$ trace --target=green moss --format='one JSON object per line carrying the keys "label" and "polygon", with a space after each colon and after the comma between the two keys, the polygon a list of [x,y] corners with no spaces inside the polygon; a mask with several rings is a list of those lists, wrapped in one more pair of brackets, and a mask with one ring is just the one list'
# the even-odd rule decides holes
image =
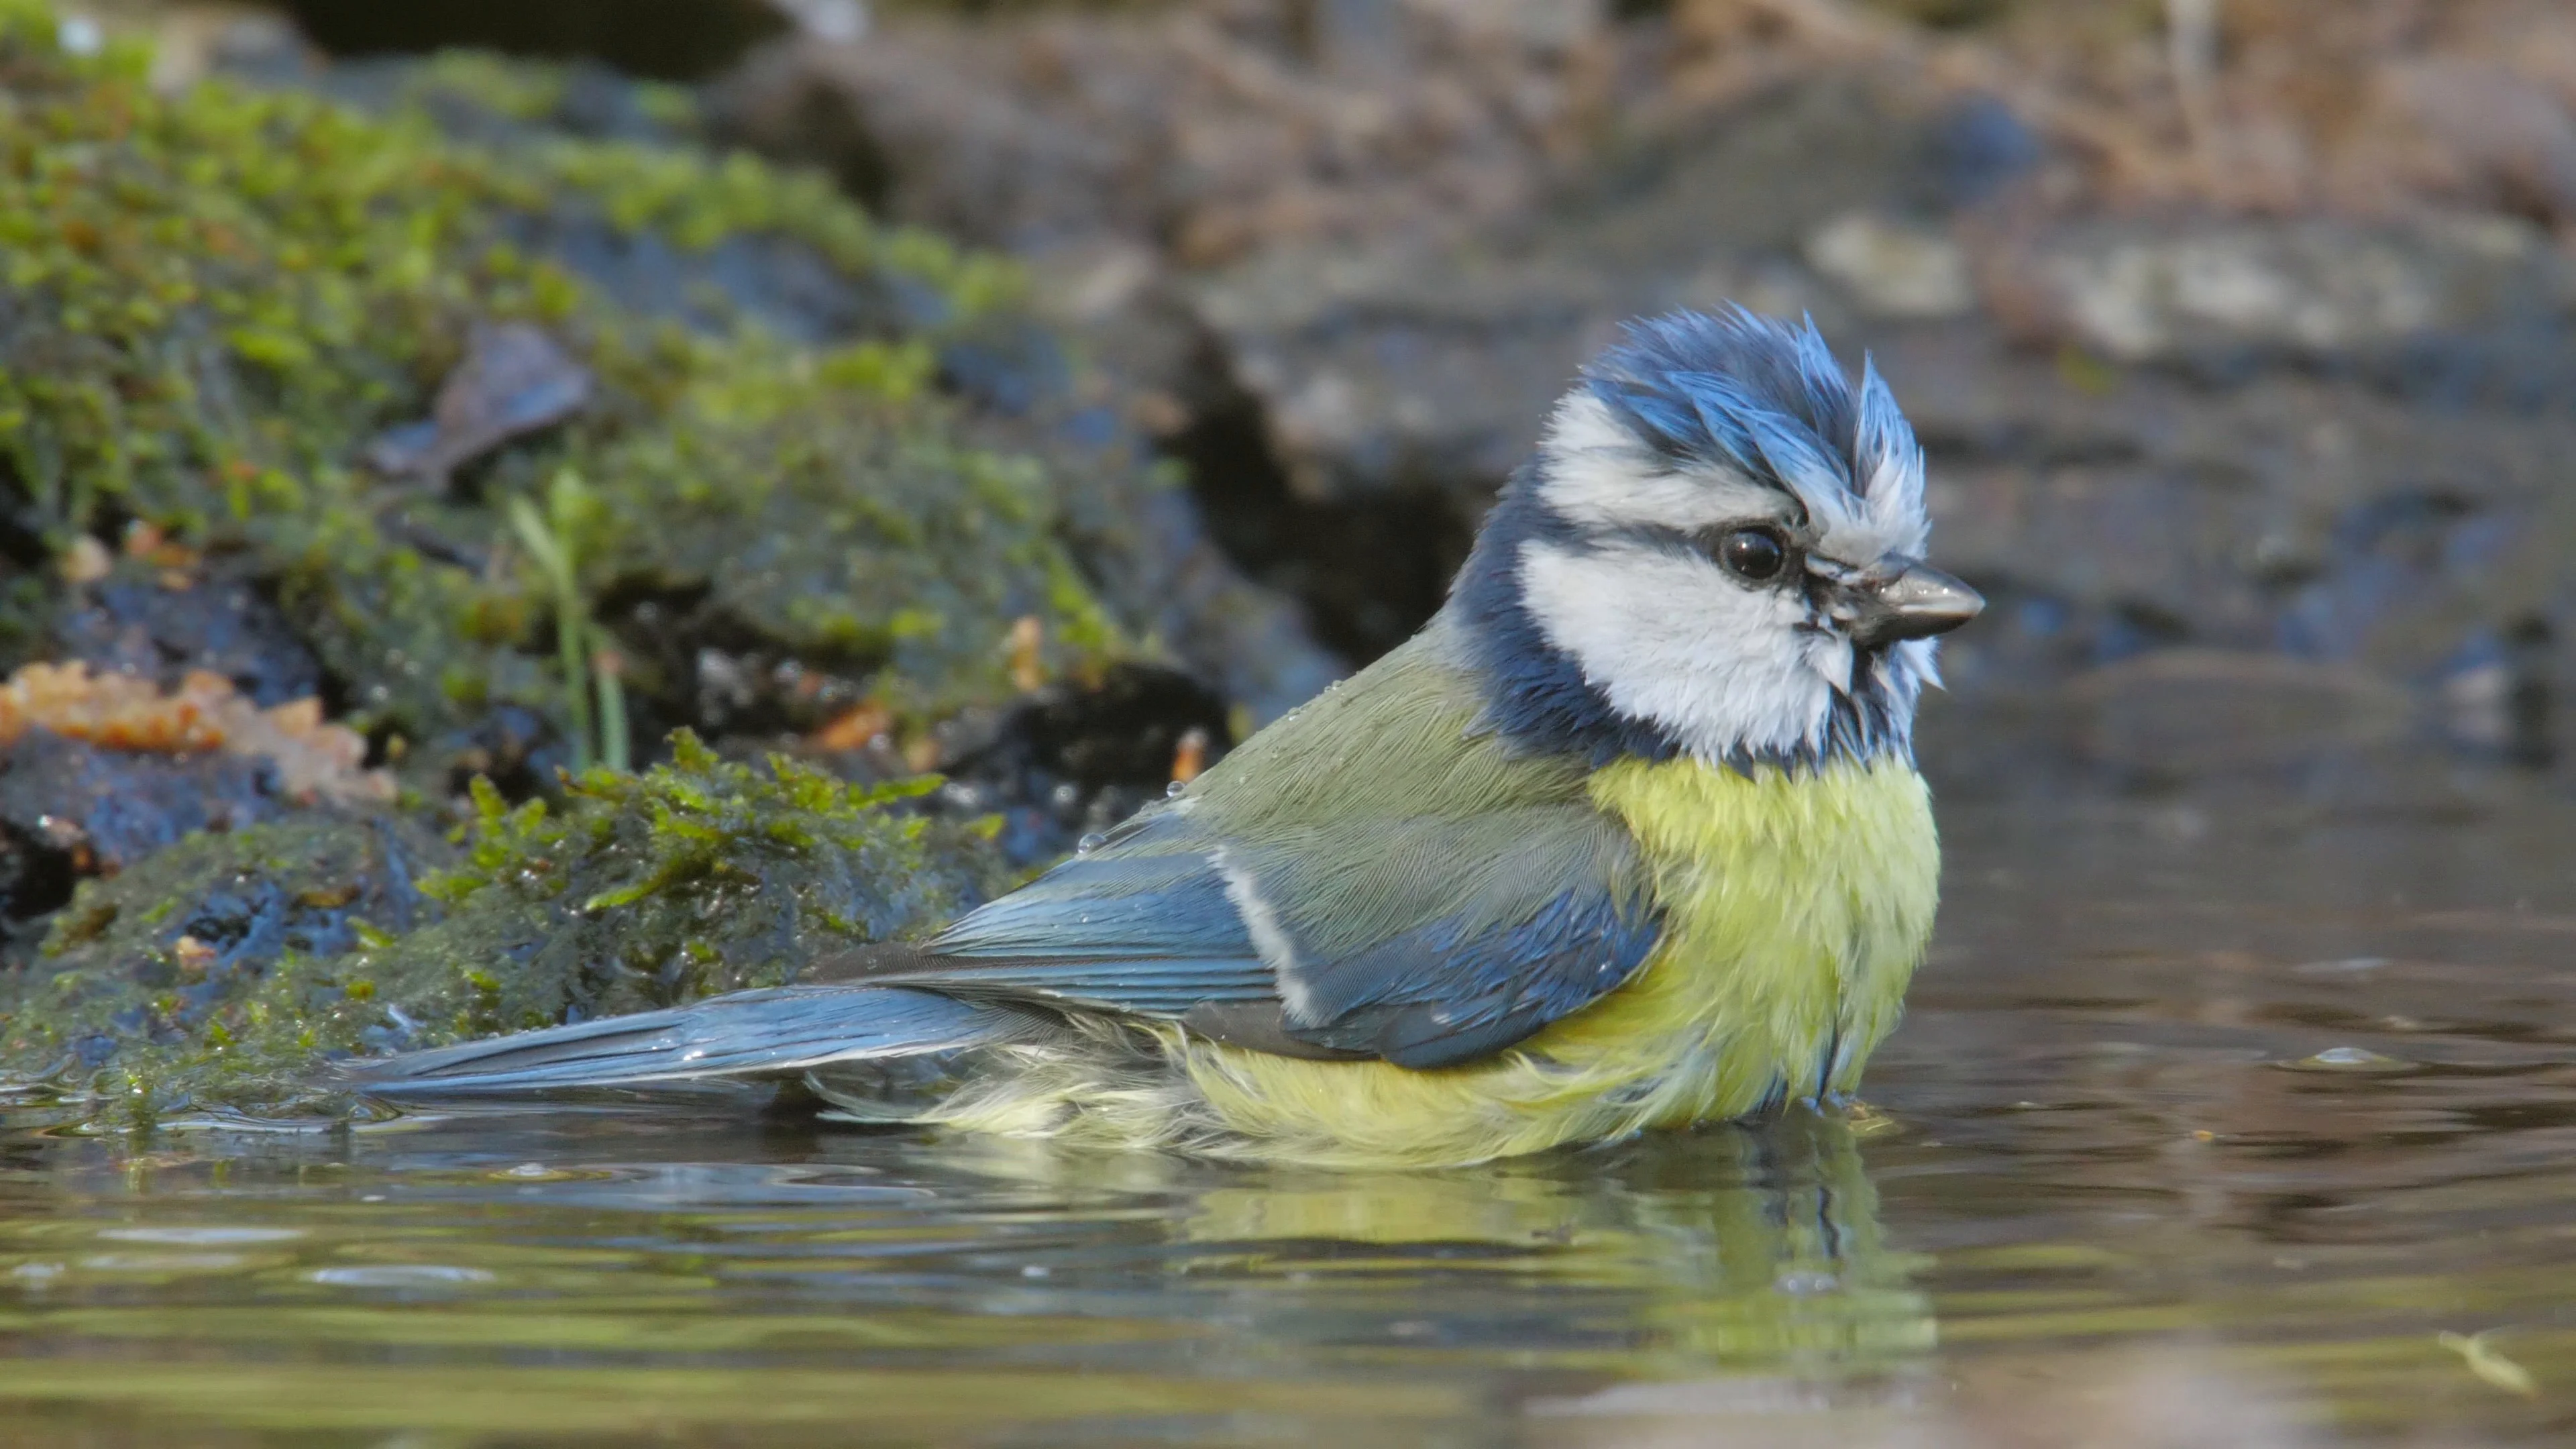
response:
{"label": "green moss", "polygon": [[604,501],[576,554],[595,563],[591,585],[602,594],[654,580],[703,584],[706,608],[815,662],[878,677],[879,692],[915,711],[933,713],[1008,695],[1008,655],[997,627],[1032,613],[1052,621],[1051,634],[1106,653],[1118,644],[1057,540],[1053,479],[1035,460],[986,452],[936,429],[905,428],[893,420],[925,405],[918,388],[928,361],[916,350],[867,344],[826,355],[721,343],[730,373],[690,368],[694,381],[666,403],[673,426],[618,438],[571,454]]}
{"label": "green moss", "polygon": [[568,88],[564,73],[553,69],[516,64],[484,52],[448,52],[433,56],[404,78],[400,97],[407,105],[427,106],[458,99],[501,118],[527,123],[542,123],[561,108]]}
{"label": "green moss", "polygon": [[[361,726],[432,740],[509,701],[562,714],[548,591],[509,536],[503,505],[571,462],[602,500],[595,533],[576,548],[592,607],[643,597],[704,598],[764,649],[857,677],[907,719],[1002,695],[1010,624],[1036,613],[1068,665],[1127,650],[1127,636],[1062,538],[1072,516],[1107,511],[1092,494],[1136,483],[990,449],[970,412],[926,387],[934,349],[1011,311],[1022,283],[1011,266],[920,232],[877,225],[816,177],[733,156],[524,131],[506,145],[476,146],[441,130],[429,112],[462,97],[507,120],[541,116],[560,100],[559,74],[482,58],[445,58],[423,69],[381,113],[210,81],[173,98],[154,94],[133,51],[81,59],[57,52],[50,10],[33,0],[0,0],[0,466],[57,542],[136,514],[195,544],[250,556],[332,673],[351,683]],[[538,323],[598,376],[599,401],[561,430],[516,449],[456,491],[373,476],[361,462],[368,438],[422,416],[479,322]],[[646,241],[687,259],[747,239],[816,259],[865,309],[861,341],[809,346],[722,295],[636,298],[601,257]],[[686,681],[645,677],[677,701]],[[655,92],[655,114],[686,108]],[[0,642],[28,632],[0,619]]]}
{"label": "green moss", "polygon": [[[757,766],[724,761],[684,734],[670,763],[635,776],[595,770],[574,782],[562,809],[533,801],[512,810],[485,786],[456,847],[441,847],[394,823],[312,819],[188,841],[112,881],[89,882],[57,921],[44,953],[0,1000],[0,1078],[41,1079],[95,1103],[105,1123],[141,1126],[183,1111],[328,1112],[343,1110],[315,1070],[329,1057],[413,1047],[686,1001],[715,992],[782,983],[838,948],[924,932],[1005,883],[987,831],[928,819],[895,808],[936,781],[859,788],[781,758]],[[444,868],[413,878],[434,857]]]}
{"label": "green moss", "polygon": [[808,962],[850,945],[899,937],[935,926],[1003,883],[988,832],[888,808],[935,785],[935,778],[863,789],[779,756],[757,766],[724,761],[683,733],[671,763],[634,775],[595,770],[574,781],[565,809],[536,800],[512,809],[487,787],[478,787],[466,861],[425,887],[450,908],[444,922],[343,964],[412,1008],[417,1046],[560,1022],[571,1011],[595,1015],[665,1006],[715,992],[786,983]]}

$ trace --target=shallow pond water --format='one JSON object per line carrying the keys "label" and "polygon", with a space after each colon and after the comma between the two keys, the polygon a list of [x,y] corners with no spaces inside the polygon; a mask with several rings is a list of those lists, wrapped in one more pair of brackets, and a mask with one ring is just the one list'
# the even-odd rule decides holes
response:
{"label": "shallow pond water", "polygon": [[1709,1130],[1464,1171],[1389,1176],[1265,1171],[817,1127],[732,1102],[435,1116],[317,1137],[167,1132],[144,1144],[53,1134],[33,1107],[0,1122],[0,1444],[1084,1443],[2092,1445],[2541,1444],[2576,1435],[2576,802],[2562,777],[2415,753],[2234,766],[2187,780],[2064,766],[1952,720],[1943,805],[1950,864],[1943,929],[1904,1026],[1870,1074],[1870,1115]]}

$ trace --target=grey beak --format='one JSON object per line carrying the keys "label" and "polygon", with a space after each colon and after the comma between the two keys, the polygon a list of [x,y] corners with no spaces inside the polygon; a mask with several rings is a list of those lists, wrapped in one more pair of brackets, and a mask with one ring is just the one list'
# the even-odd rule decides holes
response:
{"label": "grey beak", "polygon": [[1981,595],[1959,579],[1921,562],[1911,562],[1891,577],[1856,580],[1846,588],[1843,612],[1852,641],[1864,648],[1943,634],[1974,619],[1986,605]]}

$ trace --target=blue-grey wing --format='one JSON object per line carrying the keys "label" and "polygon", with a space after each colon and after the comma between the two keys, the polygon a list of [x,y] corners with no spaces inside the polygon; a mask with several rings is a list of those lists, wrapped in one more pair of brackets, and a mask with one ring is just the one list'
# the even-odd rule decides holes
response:
{"label": "blue-grey wing", "polygon": [[1074,856],[1028,885],[963,917],[923,946],[923,960],[908,964],[901,976],[969,992],[1021,995],[1124,1012],[1178,1018],[1200,1003],[1275,999],[1276,985],[1210,858],[1211,851],[1178,812],[1158,808],[1113,831],[1109,845]]}
{"label": "blue-grey wing", "polygon": [[1662,932],[1631,839],[1620,824],[1586,806],[1545,805],[1490,811],[1467,823],[1436,820],[1384,821],[1361,834],[1244,849],[1231,858],[1238,895],[1266,902],[1287,957],[1279,974],[1287,1032],[1317,1046],[1368,1053],[1409,1067],[1447,1066],[1493,1054],[1616,988],[1649,957]]}
{"label": "blue-grey wing", "polygon": [[963,918],[887,979],[975,995],[1027,998],[1196,1023],[1219,1007],[1234,1021],[1270,1019],[1286,1045],[1376,1057],[1419,1069],[1457,1064],[1498,1052],[1614,988],[1647,959],[1660,932],[1630,838],[1617,823],[1581,801],[1552,801],[1452,816],[1346,811],[1323,823],[1228,830],[1180,805],[1156,807],[1025,888]]}

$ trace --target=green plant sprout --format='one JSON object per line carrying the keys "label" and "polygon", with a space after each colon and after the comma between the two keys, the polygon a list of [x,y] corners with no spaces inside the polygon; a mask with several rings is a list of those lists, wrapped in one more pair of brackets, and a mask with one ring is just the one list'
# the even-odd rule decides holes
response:
{"label": "green plant sprout", "polygon": [[[607,633],[592,619],[580,588],[574,539],[596,502],[577,472],[568,468],[557,471],[548,484],[544,514],[526,497],[513,497],[507,505],[511,525],[553,594],[559,661],[563,675],[574,770],[578,774],[597,762],[619,772],[629,772],[631,765],[621,659]],[[595,736],[592,696],[597,692]]]}

